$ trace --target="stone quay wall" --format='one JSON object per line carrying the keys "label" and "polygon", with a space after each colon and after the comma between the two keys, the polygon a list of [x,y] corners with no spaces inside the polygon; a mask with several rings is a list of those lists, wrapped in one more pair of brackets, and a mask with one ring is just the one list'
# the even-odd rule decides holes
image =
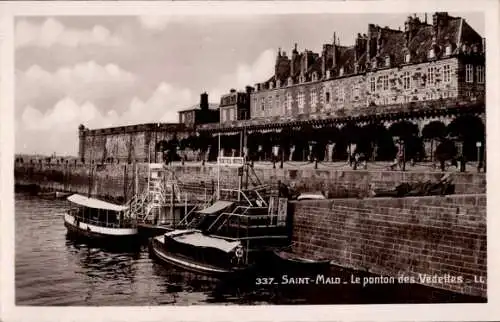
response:
{"label": "stone quay wall", "polygon": [[[108,164],[92,166],[74,161],[66,163],[16,163],[14,171],[16,185],[36,184],[46,190],[57,190],[84,193],[90,193],[95,196],[125,197],[126,200],[131,197],[135,190],[135,177],[137,172],[139,190],[143,190],[146,184],[147,172],[147,164],[138,163],[136,172],[134,164]],[[367,196],[370,186],[377,188],[390,188],[402,182],[415,182],[423,180],[437,180],[442,176],[442,172],[418,171],[394,171],[319,169],[287,166],[283,169],[274,169],[269,165],[260,165],[256,164],[254,168],[255,175],[250,178],[257,184],[256,176],[263,183],[269,184],[281,181],[287,184],[292,184],[301,192],[315,192],[322,191],[332,198]],[[190,194],[201,194],[213,192],[218,176],[217,166],[208,163],[204,166],[187,163],[183,165],[179,164],[170,167],[181,183],[181,189]],[[486,192],[486,173],[453,173],[456,194],[473,194]],[[234,187],[238,182],[237,170],[233,168],[222,168],[219,176],[222,185],[230,185]]]}
{"label": "stone quay wall", "polygon": [[[464,195],[397,198],[338,199],[330,200],[293,202],[294,214],[293,238],[295,251],[310,258],[328,258],[340,266],[386,276],[413,278],[416,283],[468,295],[487,298],[486,279],[487,270],[486,255],[486,194]],[[443,277],[448,273],[450,278],[463,278],[463,282],[422,280],[423,274]],[[481,276],[485,283],[480,282]]]}

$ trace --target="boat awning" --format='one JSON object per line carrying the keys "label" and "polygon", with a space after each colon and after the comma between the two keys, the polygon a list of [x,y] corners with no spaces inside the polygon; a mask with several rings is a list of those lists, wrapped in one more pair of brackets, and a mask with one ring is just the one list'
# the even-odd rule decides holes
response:
{"label": "boat awning", "polygon": [[181,243],[188,244],[198,247],[215,248],[223,251],[227,253],[231,252],[237,247],[242,244],[238,241],[228,241],[221,238],[213,237],[205,235],[199,232],[192,233],[184,234],[177,236],[173,237],[174,240]]}
{"label": "boat awning", "polygon": [[67,200],[73,203],[86,207],[90,208],[107,210],[112,211],[123,211],[127,209],[128,209],[128,207],[114,204],[110,203],[100,200],[83,196],[78,194],[75,194],[68,197]]}
{"label": "boat awning", "polygon": [[198,213],[205,214],[213,214],[220,211],[225,209],[233,204],[233,202],[225,201],[216,201],[215,203],[208,207],[198,212]]}

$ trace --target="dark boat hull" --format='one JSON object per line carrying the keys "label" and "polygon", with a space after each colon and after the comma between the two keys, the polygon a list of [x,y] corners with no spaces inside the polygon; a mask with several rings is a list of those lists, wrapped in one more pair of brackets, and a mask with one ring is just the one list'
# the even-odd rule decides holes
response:
{"label": "dark boat hull", "polygon": [[193,261],[193,260],[168,252],[155,238],[151,238],[149,245],[149,252],[151,256],[164,264],[171,265],[189,272],[217,279],[224,279],[238,277],[247,274],[251,271],[250,267],[241,268],[235,269],[237,268],[232,269],[217,267]]}
{"label": "dark boat hull", "polygon": [[65,220],[64,224],[67,230],[67,236],[72,239],[76,240],[80,240],[95,245],[112,248],[122,248],[135,247],[140,245],[141,241],[138,234],[120,235],[110,235],[101,233],[87,229],[83,229],[76,226],[66,221]]}
{"label": "dark boat hull", "polygon": [[288,253],[286,257],[282,252],[278,251],[273,251],[269,253],[271,258],[267,263],[267,267],[275,273],[280,274],[310,274],[312,275],[324,273],[329,271],[331,266],[329,260],[309,260],[301,258],[295,255]]}

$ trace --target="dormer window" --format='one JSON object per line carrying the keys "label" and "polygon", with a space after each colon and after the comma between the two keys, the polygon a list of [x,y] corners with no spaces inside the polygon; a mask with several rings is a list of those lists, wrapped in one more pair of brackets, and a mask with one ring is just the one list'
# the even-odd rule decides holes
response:
{"label": "dormer window", "polygon": [[451,45],[447,45],[445,49],[445,52],[446,56],[450,56],[452,53],[452,47]]}
{"label": "dormer window", "polygon": [[255,91],[259,91],[260,89],[260,84],[256,83],[258,84],[255,84]]}
{"label": "dormer window", "polygon": [[288,86],[292,86],[293,85],[293,81],[292,77],[289,77],[288,80]]}
{"label": "dormer window", "polygon": [[329,70],[327,70],[326,73],[326,79],[330,79],[331,75],[331,71]]}
{"label": "dormer window", "polygon": [[391,62],[390,56],[387,56],[385,59],[385,66],[388,67],[390,66]]}
{"label": "dormer window", "polygon": [[411,59],[410,53],[407,53],[405,56],[405,63],[410,63],[410,59]]}
{"label": "dormer window", "polygon": [[276,85],[277,88],[281,87],[281,80],[277,80]]}
{"label": "dormer window", "polygon": [[432,47],[432,49],[430,49],[428,54],[428,58],[432,59],[435,58],[435,51]]}
{"label": "dormer window", "polygon": [[274,85],[275,84],[271,81],[269,84],[269,89],[273,89]]}
{"label": "dormer window", "polygon": [[306,77],[303,75],[302,74],[299,78],[299,82],[301,83],[305,83],[306,81]]}
{"label": "dormer window", "polygon": [[372,63],[372,68],[375,68],[373,69],[377,68],[377,60],[373,60]]}
{"label": "dormer window", "polygon": [[339,71],[339,76],[343,76],[344,74],[344,67],[341,67]]}
{"label": "dormer window", "polygon": [[313,72],[312,75],[312,81],[317,81],[318,76],[317,73],[318,72]]}

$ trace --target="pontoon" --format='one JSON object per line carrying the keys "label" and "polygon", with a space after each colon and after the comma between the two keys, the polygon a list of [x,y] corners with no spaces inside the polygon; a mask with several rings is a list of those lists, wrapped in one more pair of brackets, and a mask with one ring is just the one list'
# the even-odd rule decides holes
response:
{"label": "pontoon", "polygon": [[[185,217],[179,224],[177,229],[153,238],[150,244],[150,253],[163,262],[198,273],[220,277],[247,271],[258,264],[263,255],[269,252],[276,247],[282,247],[289,244],[290,234],[287,216],[287,198],[281,198],[268,187],[259,183],[248,189],[248,180],[249,172],[255,174],[250,166],[244,163],[243,158],[231,157],[218,157],[219,166],[235,165],[238,169],[239,183],[237,189],[222,187],[218,182],[218,200],[211,206]],[[246,183],[242,185],[245,174]]]}

